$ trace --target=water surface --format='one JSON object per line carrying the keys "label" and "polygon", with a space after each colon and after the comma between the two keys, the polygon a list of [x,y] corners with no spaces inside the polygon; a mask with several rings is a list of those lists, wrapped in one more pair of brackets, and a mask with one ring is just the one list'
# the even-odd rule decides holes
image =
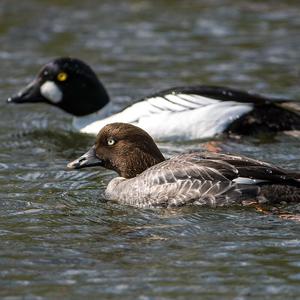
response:
{"label": "water surface", "polygon": [[[299,99],[300,23],[300,6],[297,1],[244,2],[231,0],[193,1],[77,1],[1,0],[0,5],[0,172],[0,299],[83,299],[118,299],[274,299],[300,299],[300,224],[274,215],[265,215],[250,208],[155,210],[142,210],[103,202],[102,193],[114,173],[98,169],[67,171],[65,164],[84,152],[93,142],[94,138],[71,132],[71,117],[49,106],[39,105],[9,106],[4,100],[28,82],[42,65],[57,56],[70,55],[86,60],[95,70],[107,88],[115,104],[116,110],[149,93],[176,85],[201,84],[225,85],[279,97]],[[290,169],[300,169],[299,138],[283,135],[274,138],[264,137],[223,142],[225,149],[268,160]],[[203,147],[202,141],[181,144],[165,143],[159,145],[166,155]],[[294,205],[285,209],[298,214],[300,206]]]}

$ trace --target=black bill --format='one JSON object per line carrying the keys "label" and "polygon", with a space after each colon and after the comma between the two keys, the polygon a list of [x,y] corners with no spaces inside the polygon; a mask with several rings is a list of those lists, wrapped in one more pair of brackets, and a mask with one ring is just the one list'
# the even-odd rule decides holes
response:
{"label": "black bill", "polygon": [[99,166],[103,166],[103,161],[97,157],[96,152],[95,146],[93,146],[90,150],[83,155],[77,159],[71,162],[66,166],[69,168],[74,169],[78,169],[88,167]]}
{"label": "black bill", "polygon": [[11,97],[10,96],[7,100],[8,103],[20,103],[41,102],[45,100],[41,94],[40,91],[40,84],[38,79],[35,79],[28,85],[20,91],[15,95]]}

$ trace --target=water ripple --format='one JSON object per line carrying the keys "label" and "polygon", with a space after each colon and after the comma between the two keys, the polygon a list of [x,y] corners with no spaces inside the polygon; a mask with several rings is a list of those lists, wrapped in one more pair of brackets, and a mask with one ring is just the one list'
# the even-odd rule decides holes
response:
{"label": "water ripple", "polygon": [[[1,122],[0,131],[0,231],[1,299],[38,299],[76,298],[169,299],[220,299],[297,299],[299,295],[300,253],[299,222],[281,218],[276,214],[264,215],[252,209],[236,207],[216,209],[204,208],[185,208],[174,210],[142,210],[104,202],[103,193],[107,184],[115,174],[101,169],[66,171],[66,164],[86,151],[94,142],[94,137],[71,132],[71,117],[51,106],[32,104],[16,106],[6,104],[5,100],[30,81],[43,64],[54,57],[69,55],[81,58],[91,64],[107,88],[117,111],[143,96],[174,85],[209,84],[230,86],[284,98],[299,99],[299,76],[297,66],[299,59],[299,6],[292,1],[272,2],[219,0],[205,1],[122,1],[117,4],[107,1],[20,1],[15,6],[8,0],[2,0],[0,4],[0,39],[1,45],[0,94]],[[220,147],[227,152],[236,152],[273,162],[289,169],[300,170],[299,137],[295,134],[253,137],[232,141],[219,138]],[[159,143],[165,157],[186,151],[205,149],[205,140],[185,143]],[[299,204],[283,208],[284,214],[299,214]]]}

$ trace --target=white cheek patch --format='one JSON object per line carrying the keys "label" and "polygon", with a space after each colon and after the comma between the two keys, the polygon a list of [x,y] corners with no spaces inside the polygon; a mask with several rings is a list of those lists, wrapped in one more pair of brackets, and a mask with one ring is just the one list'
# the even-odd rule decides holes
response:
{"label": "white cheek patch", "polygon": [[62,100],[63,94],[59,87],[52,81],[47,81],[40,87],[40,91],[43,96],[47,99],[53,103],[58,103]]}

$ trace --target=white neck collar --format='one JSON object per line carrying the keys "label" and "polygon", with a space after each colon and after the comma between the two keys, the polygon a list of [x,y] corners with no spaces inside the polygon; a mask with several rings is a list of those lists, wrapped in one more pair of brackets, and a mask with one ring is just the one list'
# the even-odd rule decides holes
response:
{"label": "white neck collar", "polygon": [[108,104],[98,111],[94,113],[85,116],[75,117],[73,119],[73,126],[76,128],[82,128],[86,126],[95,121],[103,119],[108,117],[112,115],[113,113],[112,107],[112,103],[110,101]]}

